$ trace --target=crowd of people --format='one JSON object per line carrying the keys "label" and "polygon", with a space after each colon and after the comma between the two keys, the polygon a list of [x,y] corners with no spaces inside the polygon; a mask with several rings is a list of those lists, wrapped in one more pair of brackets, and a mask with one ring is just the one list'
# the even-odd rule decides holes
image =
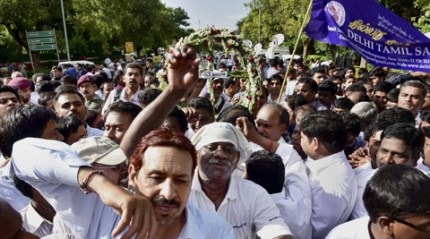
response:
{"label": "crowd of people", "polygon": [[[191,48],[172,51],[166,59],[167,63],[161,75],[149,61],[145,66],[135,61],[125,65],[123,70],[91,69],[81,65],[71,66],[66,70],[54,66],[51,77],[35,73],[31,80],[14,71],[0,86],[0,238],[210,238],[345,239],[428,238],[430,234],[430,119],[430,74],[422,72],[395,73],[386,68],[375,67],[371,70],[317,65],[308,66],[296,61],[286,73],[285,63],[276,58],[268,61],[262,56],[258,62],[262,83],[255,93],[256,102],[249,108],[239,104],[244,96],[248,99],[247,79],[223,74],[211,80],[213,93],[208,88],[208,81],[199,67],[200,60]],[[218,62],[216,71],[234,71],[236,66],[233,59]]]}

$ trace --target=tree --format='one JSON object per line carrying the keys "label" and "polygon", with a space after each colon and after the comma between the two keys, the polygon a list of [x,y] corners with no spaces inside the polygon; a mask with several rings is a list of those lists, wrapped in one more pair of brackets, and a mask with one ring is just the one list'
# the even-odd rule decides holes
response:
{"label": "tree", "polygon": [[[77,57],[93,55],[109,55],[114,51],[119,51],[124,48],[124,43],[132,40],[138,50],[145,48],[155,48],[169,44],[176,38],[187,32],[182,28],[187,26],[188,15],[182,8],[168,8],[158,0],[69,0],[64,2],[65,16],[71,54]],[[25,31],[56,30],[58,43],[61,53],[65,53],[63,28],[60,4],[60,0],[0,0],[0,23],[19,45],[28,51],[28,47]],[[32,52],[36,62],[38,52]]]}
{"label": "tree", "polygon": [[[258,42],[260,34],[261,42],[265,47],[271,40],[271,36],[278,33],[282,33],[286,36],[285,45],[291,47],[293,46],[296,38],[305,16],[307,6],[309,2],[305,2],[297,0],[252,0],[246,5],[250,10],[247,16],[237,23],[242,35],[246,38],[250,39],[254,42]],[[425,32],[430,32],[430,2],[426,0],[402,1],[404,0],[377,0],[384,6],[411,23],[414,22],[419,29]],[[300,40],[299,48],[301,49],[305,57],[309,45],[311,49],[325,55],[335,56],[352,54],[352,50],[334,46],[332,47],[325,46],[311,39],[304,35]]]}
{"label": "tree", "polygon": [[415,26],[419,29],[424,33],[429,33],[430,31],[430,2],[426,0],[417,0],[414,2],[414,6],[418,9],[420,9],[422,10],[422,14],[417,17],[413,17],[412,20],[414,22],[414,26]]}

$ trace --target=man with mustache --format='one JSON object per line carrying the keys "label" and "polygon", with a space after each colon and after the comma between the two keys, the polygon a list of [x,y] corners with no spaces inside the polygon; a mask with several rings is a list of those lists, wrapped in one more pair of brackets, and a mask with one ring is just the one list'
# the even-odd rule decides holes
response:
{"label": "man with mustache", "polygon": [[278,209],[268,193],[261,187],[251,182],[232,175],[233,171],[237,168],[239,161],[246,159],[249,153],[248,143],[246,139],[240,131],[230,123],[216,122],[204,126],[193,136],[192,141],[197,151],[197,170],[193,180],[190,201],[194,203],[198,208],[215,213],[223,218],[230,223],[233,227],[236,238],[252,238],[257,234],[261,239],[272,238],[284,239],[293,237],[290,230],[283,220]]}
{"label": "man with mustache", "polygon": [[[65,212],[62,219],[76,220],[75,213],[86,215],[72,225],[83,238],[108,238],[114,228],[113,234],[117,235],[131,223],[124,238],[129,238],[137,233],[137,238],[233,238],[231,226],[215,216],[200,211],[191,205],[186,206],[196,159],[194,147],[182,134],[163,129],[151,133],[142,140],[142,136],[161,123],[154,119],[166,117],[171,108],[177,103],[196,82],[199,60],[193,50],[189,48],[181,52],[176,51],[170,55],[168,71],[170,81],[164,92],[151,104],[146,107],[134,120],[121,143],[121,148],[127,156],[131,158],[132,164],[129,169],[130,186],[135,190],[136,194],[131,196],[123,190],[116,187],[99,172],[90,167],[87,163],[77,157],[76,152],[63,143],[52,141],[38,141],[34,139],[26,139],[18,143],[16,147],[30,149],[38,152],[32,161],[27,163],[28,155],[24,150],[15,150],[14,166],[18,176],[42,189],[45,194],[64,199],[58,201]],[[115,215],[112,210],[99,204],[100,200],[104,203],[114,207],[117,211],[122,212],[122,219]],[[100,199],[94,194],[86,196],[76,187],[78,183],[85,192],[96,192]],[[153,217],[155,213],[158,227],[154,227]],[[150,200],[152,207],[148,207],[144,199]]]}
{"label": "man with mustache", "polygon": [[283,191],[284,195],[284,199],[277,202],[282,206],[282,213],[289,215],[286,222],[296,238],[311,238],[311,226],[310,222],[312,211],[312,195],[308,177],[304,163],[299,155],[292,145],[288,144],[282,136],[287,130],[289,123],[289,114],[286,109],[277,103],[271,102],[262,106],[259,111],[256,118],[256,123],[257,127],[248,119],[241,117],[236,120],[236,123],[249,141],[254,152],[263,149],[281,156],[285,167],[285,179]]}
{"label": "man with mustache", "polygon": [[131,158],[131,163],[129,169],[129,184],[135,191],[142,194],[151,200],[158,225],[156,234],[158,238],[233,238],[232,226],[216,215],[199,209],[187,202],[191,190],[192,180],[197,161],[197,156],[194,147],[188,139],[178,131],[163,128],[158,130],[153,131],[143,138]]}
{"label": "man with mustache", "polygon": [[122,90],[115,88],[109,95],[105,102],[102,112],[103,116],[105,114],[112,103],[119,100],[127,102],[131,102],[139,106],[138,94],[143,87],[141,87],[144,82],[143,75],[143,70],[141,65],[137,63],[129,63],[126,67],[124,78],[125,87]]}
{"label": "man with mustache", "polygon": [[80,92],[84,97],[85,101],[85,107],[90,110],[95,110],[99,112],[101,112],[104,102],[95,92],[96,92],[97,88],[96,84],[95,84],[93,76],[87,74],[80,77],[77,83],[77,86]]}

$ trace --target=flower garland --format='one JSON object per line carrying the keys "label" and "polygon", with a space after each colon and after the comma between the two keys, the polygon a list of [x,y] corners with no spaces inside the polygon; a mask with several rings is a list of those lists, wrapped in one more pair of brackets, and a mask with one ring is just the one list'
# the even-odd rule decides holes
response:
{"label": "flower garland", "polygon": [[[257,92],[262,83],[260,70],[258,68],[253,57],[253,51],[250,46],[244,43],[241,36],[227,30],[227,29],[207,28],[194,32],[180,40],[176,45],[177,48],[191,47],[202,55],[206,55],[206,59],[208,63],[205,70],[208,71],[213,72],[214,68],[214,52],[222,52],[228,55],[235,55],[240,65],[241,69],[233,71],[230,75],[234,77],[247,77],[246,97],[240,99],[239,103],[251,110],[256,102]],[[213,88],[213,79],[212,74],[209,74],[208,81],[208,90],[211,96],[212,103],[215,104]]]}

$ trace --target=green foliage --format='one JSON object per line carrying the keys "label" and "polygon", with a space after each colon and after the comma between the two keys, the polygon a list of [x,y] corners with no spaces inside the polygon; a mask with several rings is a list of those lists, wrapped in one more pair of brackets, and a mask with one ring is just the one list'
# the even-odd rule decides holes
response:
{"label": "green foliage", "polygon": [[245,4],[250,10],[249,14],[242,20],[240,30],[241,34],[243,34],[244,38],[249,39],[256,43],[260,41],[263,45],[267,45],[270,42],[273,35],[280,33],[284,34],[286,38],[284,43],[288,46],[293,46],[299,30],[302,24],[308,3],[307,1],[293,0],[253,0],[249,3]]}
{"label": "green foliage", "polygon": [[[249,9],[248,15],[240,21],[237,25],[245,39],[249,39],[256,43],[260,41],[266,47],[274,34],[281,33],[285,35],[285,45],[291,48],[294,44],[305,15],[309,1],[291,0],[251,0],[246,5]],[[397,0],[377,0],[383,5],[407,21],[411,22],[423,32],[430,32],[430,0],[415,0],[411,1]],[[324,55],[333,59],[338,56],[355,55],[352,50],[341,47],[333,46],[318,42],[308,38],[307,36],[303,35],[300,40],[298,54],[301,54],[301,48],[305,55],[308,45],[310,53],[315,53],[319,55]]]}
{"label": "green foliage", "polygon": [[[151,49],[168,46],[176,39],[190,32],[184,29],[187,25],[188,15],[182,8],[168,8],[159,0],[130,0],[126,1],[116,0],[64,0],[64,6],[70,52],[74,57],[108,55],[112,53],[121,51],[124,47],[125,42],[132,41],[137,51],[144,48]],[[0,24],[14,40],[18,44],[27,49],[26,31],[35,31],[55,29],[60,53],[65,56],[65,45],[60,0],[0,0]],[[3,44],[0,48],[5,48]]]}
{"label": "green foliage", "polygon": [[415,3],[415,7],[422,10],[422,14],[421,15],[417,17],[413,17],[412,20],[414,22],[414,26],[416,27],[424,33],[426,33],[430,32],[430,2],[428,1],[420,0],[416,0]]}

